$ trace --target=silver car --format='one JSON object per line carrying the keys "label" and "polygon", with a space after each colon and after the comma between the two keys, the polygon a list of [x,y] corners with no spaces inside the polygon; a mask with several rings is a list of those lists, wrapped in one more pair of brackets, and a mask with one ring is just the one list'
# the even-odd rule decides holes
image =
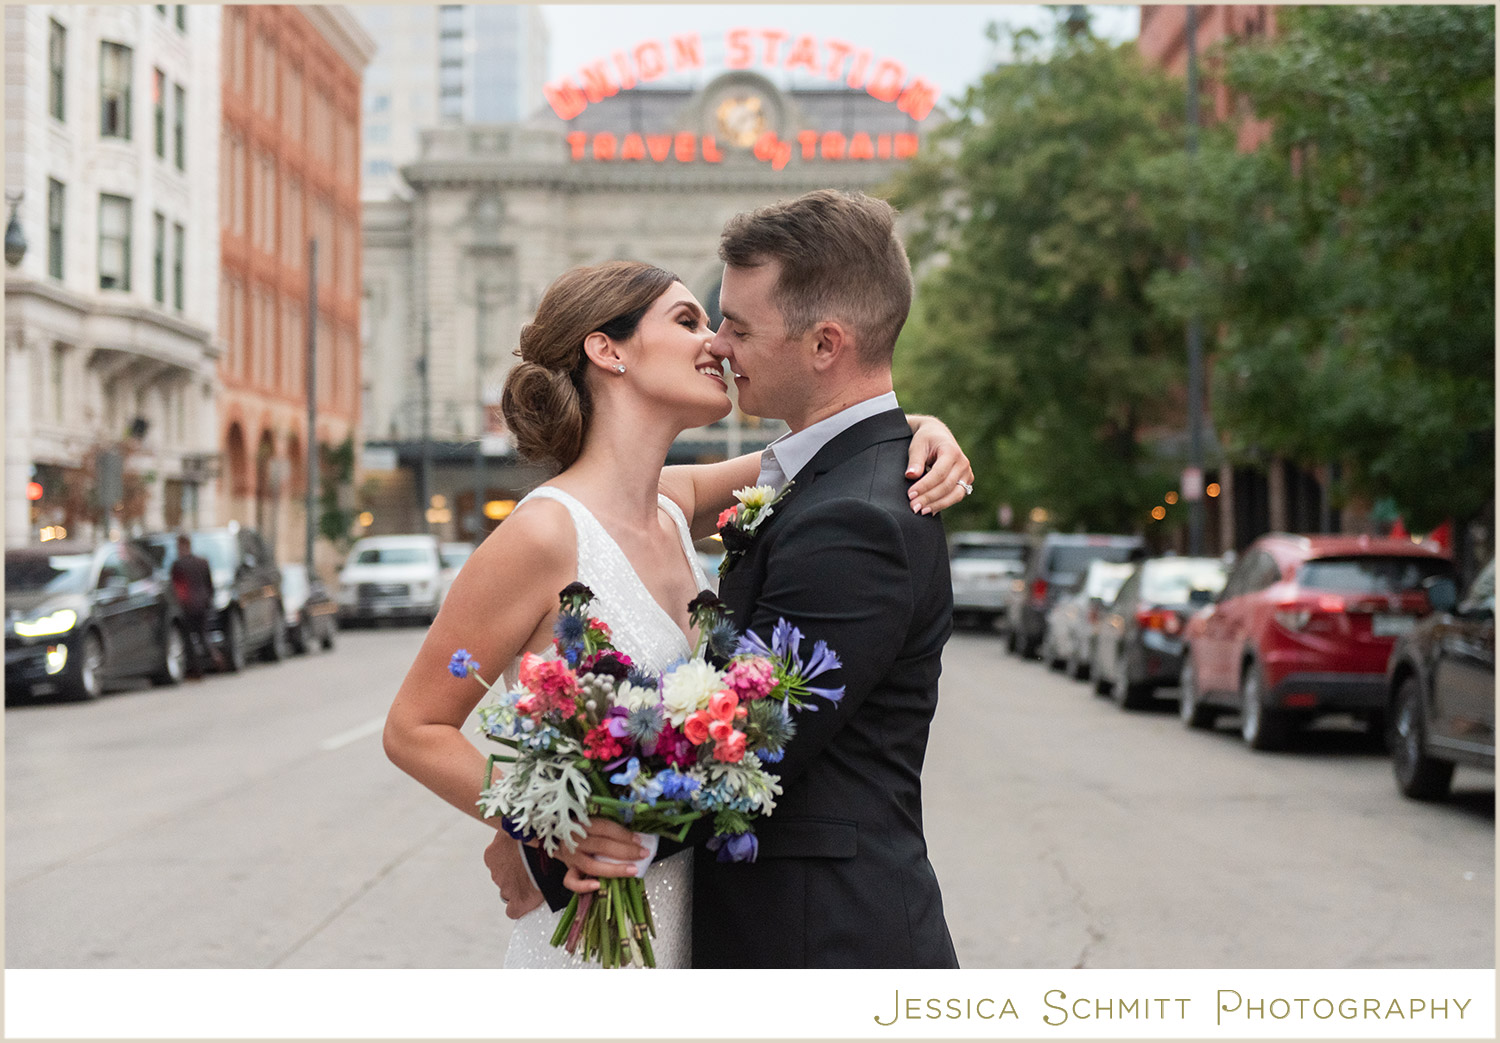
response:
{"label": "silver car", "polygon": [[1026,568],[1031,545],[1027,537],[1018,534],[997,532],[964,532],[955,534],[949,538],[950,564],[953,588],[955,625],[968,624],[989,629],[1003,617],[1014,588],[1020,582]]}
{"label": "silver car", "polygon": [[1051,668],[1062,670],[1077,679],[1087,679],[1093,668],[1096,636],[1105,608],[1114,601],[1121,587],[1137,566],[1129,563],[1116,563],[1097,560],[1090,563],[1081,586],[1057,602],[1048,614],[1046,631],[1042,641],[1040,656]]}

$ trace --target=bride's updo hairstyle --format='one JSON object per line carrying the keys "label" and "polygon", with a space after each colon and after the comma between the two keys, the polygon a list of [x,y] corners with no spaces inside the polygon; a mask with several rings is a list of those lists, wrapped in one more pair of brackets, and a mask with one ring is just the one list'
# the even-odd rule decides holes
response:
{"label": "bride's updo hairstyle", "polygon": [[504,384],[501,406],[505,421],[520,453],[535,462],[549,462],[564,470],[580,455],[593,412],[587,380],[588,360],[582,345],[590,333],[601,332],[617,342],[632,337],[648,309],[679,278],[663,269],[640,262],[614,261],[598,265],[572,268],[556,279],[545,292],[532,321],[522,327],[517,354],[521,360],[510,372]]}

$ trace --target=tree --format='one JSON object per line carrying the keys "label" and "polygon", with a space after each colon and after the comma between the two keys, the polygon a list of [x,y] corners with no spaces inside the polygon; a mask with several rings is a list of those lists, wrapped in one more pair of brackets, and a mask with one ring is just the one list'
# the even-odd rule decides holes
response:
{"label": "tree", "polygon": [[904,401],[943,416],[969,452],[981,481],[959,516],[977,520],[1003,501],[1046,507],[1057,525],[1134,531],[1174,482],[1181,461],[1160,459],[1147,442],[1151,429],[1180,422],[1184,360],[1181,325],[1163,319],[1146,295],[1148,280],[1181,249],[1164,240],[1155,202],[1141,192],[1137,172],[1148,159],[1181,146],[1181,87],[1140,59],[1133,45],[1110,46],[1075,26],[1061,27],[1047,55],[1035,33],[1012,33],[1014,61],[991,71],[960,100],[953,120],[937,131],[892,187],[890,197],[909,222],[908,244],[919,275],[912,315],[898,348],[896,376]]}
{"label": "tree", "polygon": [[1486,7],[1284,7],[1276,40],[1234,43],[1225,50],[1226,83],[1273,131],[1266,147],[1241,155],[1226,136],[1209,138],[1196,165],[1169,159],[1147,171],[1146,180],[1160,197],[1178,196],[1180,218],[1200,221],[1206,244],[1201,272],[1164,273],[1152,288],[1153,299],[1181,317],[1196,309],[1222,332],[1215,363],[1214,410],[1218,427],[1234,433],[1233,451],[1265,450],[1307,465],[1340,462],[1350,491],[1395,500],[1416,532],[1451,516],[1465,523],[1494,504],[1494,9]]}

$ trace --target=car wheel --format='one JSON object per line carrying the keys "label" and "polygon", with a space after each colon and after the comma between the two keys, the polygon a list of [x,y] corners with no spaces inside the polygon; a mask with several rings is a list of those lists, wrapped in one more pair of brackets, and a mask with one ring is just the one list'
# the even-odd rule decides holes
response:
{"label": "car wheel", "polygon": [[160,669],[151,678],[152,683],[158,686],[168,686],[180,684],[186,674],[186,637],[180,626],[171,622],[167,627],[163,659]]}
{"label": "car wheel", "polygon": [[322,640],[322,648],[325,650],[332,650],[335,646],[336,635],[339,627],[336,618],[330,615],[327,620]]}
{"label": "car wheel", "polygon": [[1400,792],[1411,798],[1425,800],[1441,799],[1449,793],[1455,762],[1441,760],[1428,755],[1425,750],[1425,724],[1421,686],[1416,676],[1407,676],[1398,690],[1396,710],[1389,738],[1394,776]]}
{"label": "car wheel", "polygon": [[264,657],[271,662],[278,662],[287,658],[290,653],[289,635],[284,613],[278,605],[276,611],[276,617],[271,637],[264,650]]}
{"label": "car wheel", "polygon": [[72,689],[73,698],[83,700],[93,700],[99,698],[103,691],[104,651],[102,640],[96,631],[91,630],[85,634],[82,644],[78,670]]}
{"label": "car wheel", "polygon": [[1122,710],[1138,710],[1144,707],[1148,691],[1146,686],[1130,682],[1126,652],[1122,649],[1117,652],[1115,675],[1111,681],[1110,692],[1112,698]]}
{"label": "car wheel", "polygon": [[1283,747],[1290,732],[1290,722],[1286,715],[1266,707],[1263,702],[1263,684],[1259,667],[1252,663],[1246,666],[1241,686],[1241,735],[1246,744],[1256,751],[1270,751]]}
{"label": "car wheel", "polygon": [[1204,704],[1200,698],[1196,678],[1196,670],[1191,657],[1185,649],[1179,679],[1179,716],[1186,727],[1197,729],[1211,729],[1218,713],[1211,707]]}
{"label": "car wheel", "polygon": [[295,627],[288,628],[287,636],[291,649],[295,654],[304,655],[308,653],[315,642],[311,638],[309,623],[305,619],[300,621]]}
{"label": "car wheel", "polygon": [[224,632],[224,659],[226,671],[233,673],[240,672],[245,668],[247,660],[246,641],[246,629],[242,614],[237,608],[231,608],[227,616]]}

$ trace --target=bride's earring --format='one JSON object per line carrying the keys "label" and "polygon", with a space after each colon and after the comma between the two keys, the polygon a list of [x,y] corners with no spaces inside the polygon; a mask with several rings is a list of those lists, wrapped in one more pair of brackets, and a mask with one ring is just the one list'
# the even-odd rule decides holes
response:
{"label": "bride's earring", "polygon": [[618,364],[614,367],[614,371],[618,374],[622,374],[623,375],[626,371],[626,367],[622,364]]}

